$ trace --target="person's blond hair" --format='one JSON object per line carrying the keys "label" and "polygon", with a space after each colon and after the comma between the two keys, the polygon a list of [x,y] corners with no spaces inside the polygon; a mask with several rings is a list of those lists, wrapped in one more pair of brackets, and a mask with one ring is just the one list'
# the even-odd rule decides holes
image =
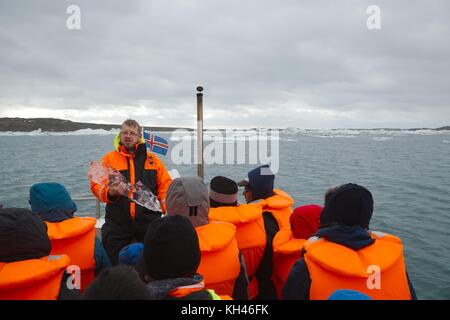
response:
{"label": "person's blond hair", "polygon": [[138,129],[138,133],[141,134],[142,129],[138,122],[135,120],[131,119],[127,119],[122,123],[121,128],[121,130],[123,126],[127,126],[131,127],[136,128]]}

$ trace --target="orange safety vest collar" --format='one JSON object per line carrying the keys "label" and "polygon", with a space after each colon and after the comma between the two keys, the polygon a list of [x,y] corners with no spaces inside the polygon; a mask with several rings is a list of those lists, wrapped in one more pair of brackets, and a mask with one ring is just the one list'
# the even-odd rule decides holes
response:
{"label": "orange safety vest collar", "polygon": [[222,221],[230,223],[236,226],[236,237],[238,244],[240,250],[244,249],[258,247],[265,247],[266,240],[264,228],[264,223],[262,217],[262,204],[242,204],[238,206],[230,206],[214,208],[211,208],[208,216],[211,221]]}
{"label": "orange safety vest collar", "polygon": [[328,241],[324,238],[311,237],[304,245],[305,251],[304,257],[311,279],[310,300],[326,300],[336,289],[353,289],[366,294],[373,299],[382,300],[411,299],[405,268],[403,252],[403,246],[400,239],[392,235],[376,232],[371,232],[371,237],[376,240],[372,245],[356,250]]}
{"label": "orange safety vest collar", "polygon": [[290,228],[290,224],[289,219],[292,212],[292,207],[295,201],[287,193],[279,189],[273,189],[274,195],[256,203],[262,203],[263,207],[263,211],[268,211],[272,213],[277,222],[280,229],[285,228]]}
{"label": "orange safety vest collar", "polygon": [[168,293],[168,296],[172,297],[181,298],[193,293],[196,292],[203,290],[205,286],[203,281],[200,282],[192,285],[189,285],[175,288]]}
{"label": "orange safety vest collar", "polygon": [[207,217],[211,220],[216,220],[223,221],[231,223],[235,225],[242,223],[247,223],[255,220],[261,217],[263,208],[262,204],[259,203],[255,204],[240,204],[237,206],[226,206],[214,208],[210,208],[210,211]]}

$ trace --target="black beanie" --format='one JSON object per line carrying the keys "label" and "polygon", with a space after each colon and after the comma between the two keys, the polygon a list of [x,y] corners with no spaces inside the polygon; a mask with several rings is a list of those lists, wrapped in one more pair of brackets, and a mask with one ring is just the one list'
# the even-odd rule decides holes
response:
{"label": "black beanie", "polygon": [[361,226],[365,228],[369,228],[369,224],[373,213],[373,201],[372,194],[365,188],[356,184],[349,183],[341,186],[332,193],[326,202],[320,218],[320,225],[324,226],[335,223],[351,226]]}
{"label": "black beanie", "polygon": [[200,263],[200,250],[198,237],[194,227],[187,217],[177,215],[173,215],[154,220],[150,225],[146,233],[144,245],[144,259],[148,275],[157,280],[184,277],[188,277],[195,274]]}
{"label": "black beanie", "polygon": [[8,208],[6,209],[0,209],[0,262],[10,262],[41,258],[50,254],[51,248],[51,244],[47,234],[47,226],[40,216],[27,209],[17,208]]}
{"label": "black beanie", "polygon": [[211,180],[210,185],[210,192],[209,196],[210,200],[210,207],[233,206],[237,206],[238,190],[238,186],[236,182],[228,178],[221,176],[216,176]]}

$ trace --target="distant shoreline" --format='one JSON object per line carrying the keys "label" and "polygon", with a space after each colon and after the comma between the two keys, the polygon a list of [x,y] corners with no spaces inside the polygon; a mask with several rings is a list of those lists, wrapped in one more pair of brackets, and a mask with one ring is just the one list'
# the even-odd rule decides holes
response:
{"label": "distant shoreline", "polygon": [[[120,124],[103,124],[89,123],[75,122],[68,120],[49,118],[0,118],[0,132],[30,132],[40,130],[43,132],[71,132],[84,129],[102,129],[107,131],[120,128]],[[445,130],[450,130],[450,125],[437,128],[412,128],[408,129],[390,128],[365,128],[343,129],[345,128],[337,129],[327,129],[330,130],[374,130],[397,131],[407,131],[430,130],[438,131]],[[195,130],[191,128],[171,127],[164,127],[148,126],[144,125],[145,128],[152,131],[170,132],[179,129],[191,131]],[[285,128],[282,130],[297,129],[299,128]],[[226,129],[212,129],[214,130],[224,130]],[[252,130],[257,128],[248,128]],[[315,130],[313,129],[304,129],[307,130]],[[211,129],[205,129],[208,130],[213,130]]]}
{"label": "distant shoreline", "polygon": [[[101,124],[89,123],[75,122],[68,120],[49,118],[0,118],[0,132],[30,132],[40,130],[43,132],[71,132],[84,129],[102,129],[107,131],[120,128],[120,124]],[[187,128],[165,127],[147,126],[143,126],[147,129],[153,131],[173,131],[177,129],[194,130]]]}

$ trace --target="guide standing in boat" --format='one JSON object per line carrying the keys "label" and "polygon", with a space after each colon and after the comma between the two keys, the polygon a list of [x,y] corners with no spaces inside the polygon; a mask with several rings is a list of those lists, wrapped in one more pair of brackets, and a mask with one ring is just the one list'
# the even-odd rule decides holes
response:
{"label": "guide standing in boat", "polygon": [[[118,253],[125,246],[134,242],[143,242],[146,230],[150,222],[162,216],[160,212],[152,211],[141,206],[122,195],[126,193],[126,184],[122,181],[115,181],[109,187],[105,187],[91,180],[91,191],[99,200],[106,203],[105,223],[102,227],[102,241],[113,265],[118,264]],[[142,141],[142,130],[139,124],[134,120],[128,119],[121,126],[119,146],[115,150],[108,153],[102,158],[104,164],[117,170],[126,178],[127,182],[134,184],[140,181],[156,195],[161,204],[163,212],[165,211],[165,200],[167,189],[172,181],[162,161],[154,154],[147,152],[146,145]]]}

